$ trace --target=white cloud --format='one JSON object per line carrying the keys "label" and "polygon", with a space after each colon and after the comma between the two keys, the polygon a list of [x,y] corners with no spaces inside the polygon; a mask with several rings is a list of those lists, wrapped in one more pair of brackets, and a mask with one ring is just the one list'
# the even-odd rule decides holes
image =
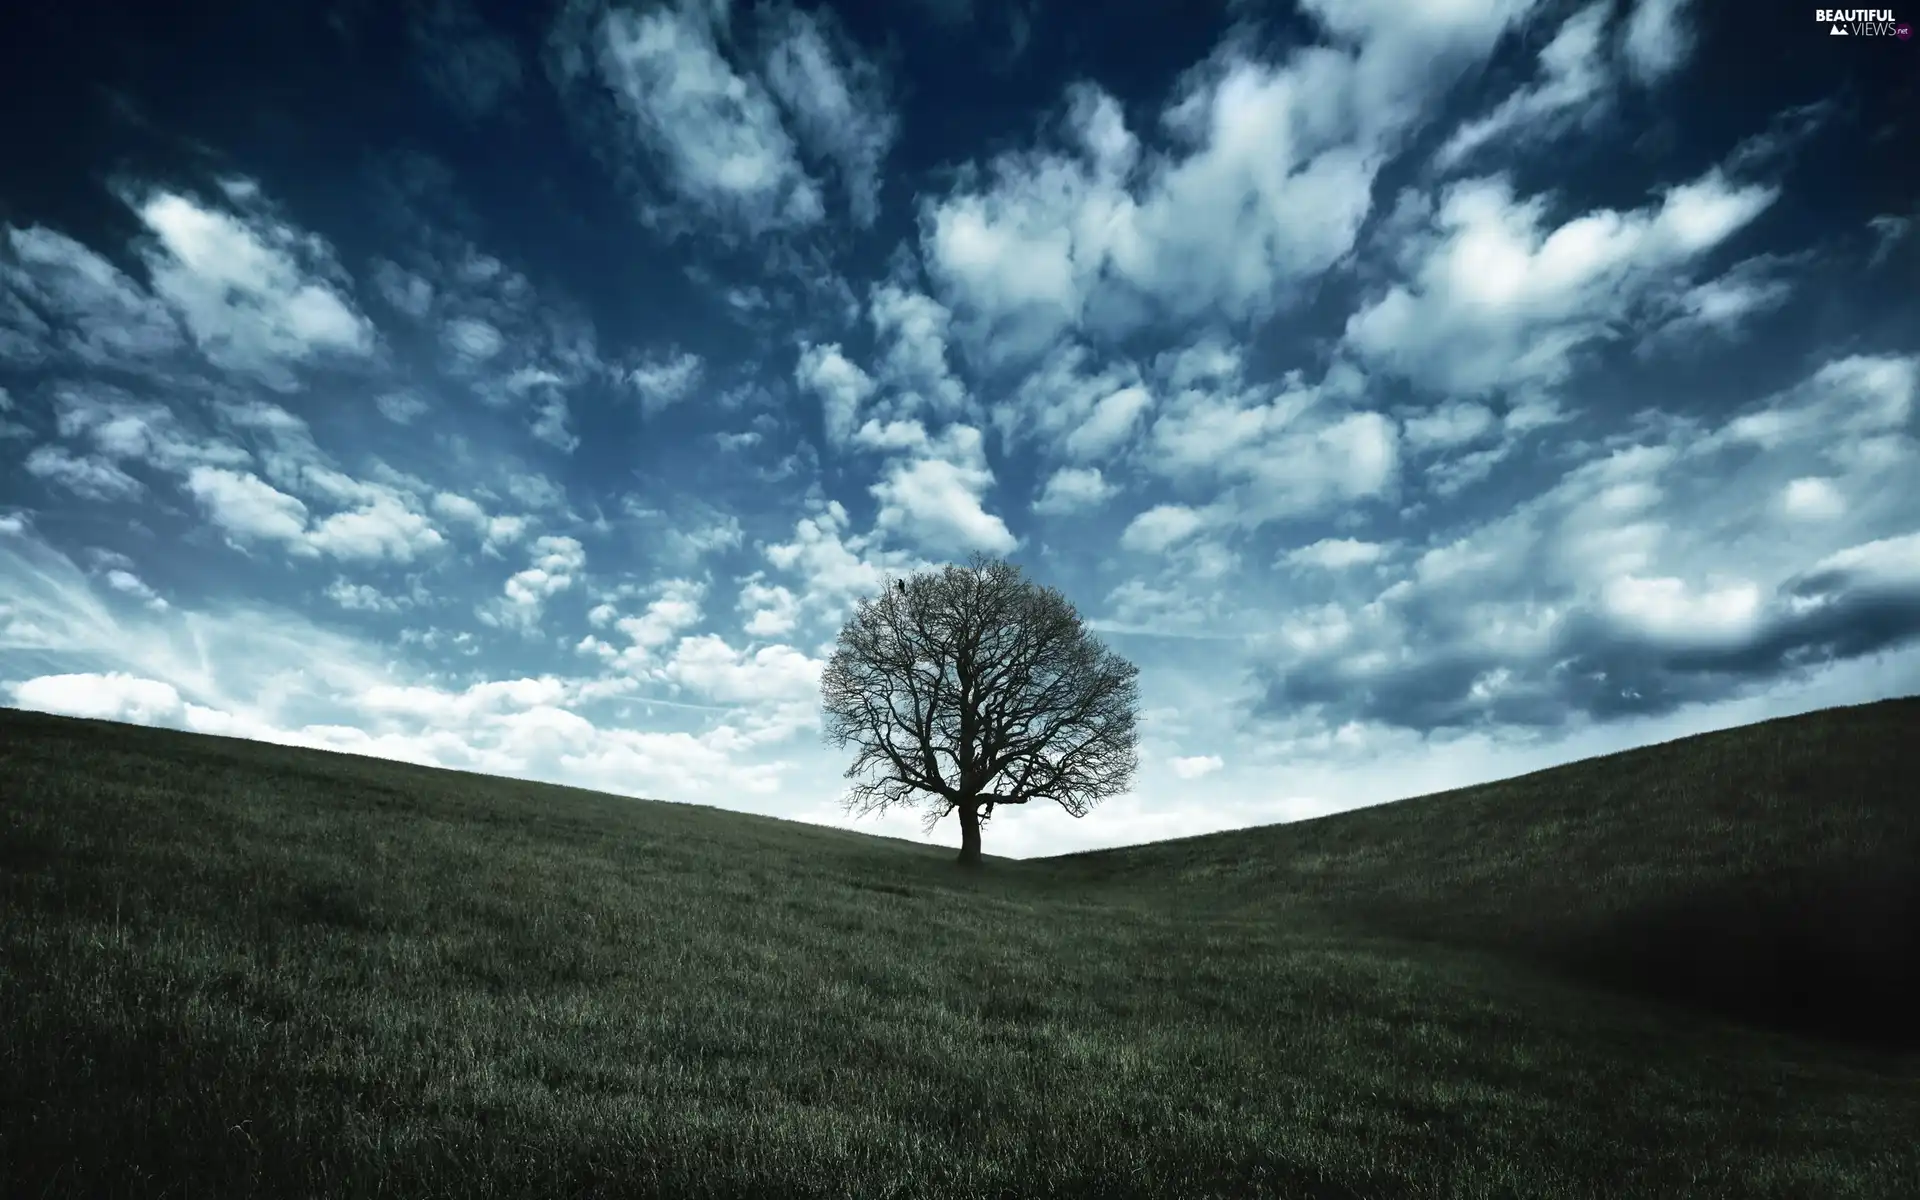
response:
{"label": "white cloud", "polygon": [[888,283],[873,288],[866,315],[883,350],[878,371],[891,403],[888,414],[895,417],[908,417],[928,413],[951,417],[965,411],[966,390],[950,370],[948,346],[952,316],[946,307],[925,294]]}
{"label": "white cloud", "polygon": [[690,522],[674,530],[672,534],[673,544],[682,556],[696,560],[723,550],[739,547],[744,539],[744,533],[738,518],[732,514],[715,511],[706,522]]}
{"label": "white cloud", "polygon": [[422,319],[431,311],[435,297],[435,289],[430,281],[388,260],[382,259],[377,261],[372,274],[372,279],[375,289],[386,302],[398,311],[417,320]]}
{"label": "white cloud", "polygon": [[224,423],[233,428],[266,435],[272,441],[272,447],[264,456],[270,460],[277,457],[288,464],[289,469],[298,470],[309,462],[317,462],[322,458],[306,421],[279,405],[262,399],[249,399],[242,401],[216,401],[214,407]]}
{"label": "white cloud", "polygon": [[1081,343],[1069,342],[1056,348],[1022,379],[1012,396],[994,405],[993,420],[1007,438],[1032,438],[1045,450],[1083,461],[1111,453],[1131,434],[1141,416],[1151,404],[1151,393],[1143,386],[1139,370],[1129,361],[1109,361],[1096,366],[1094,352]]}
{"label": "white cloud", "polygon": [[503,548],[521,540],[531,528],[531,523],[526,517],[512,514],[488,515],[481,505],[466,496],[442,491],[433,495],[429,505],[434,513],[444,519],[465,527],[482,537],[483,551],[491,556],[497,556]]}
{"label": "white cloud", "polygon": [[878,594],[889,576],[901,576],[930,564],[903,551],[882,549],[875,536],[849,536],[850,517],[839,501],[828,501],[813,514],[797,520],[791,541],[769,545],[764,552],[768,563],[776,570],[796,573],[800,584],[795,590],[803,605],[827,621],[836,623],[858,597]]}
{"label": "white cloud", "polygon": [[1348,253],[1369,211],[1375,173],[1445,90],[1533,6],[1530,0],[1470,0],[1424,6],[1313,3],[1307,6],[1341,45],[1299,47],[1280,63],[1260,61],[1247,38],[1234,37],[1186,76],[1159,116],[1175,147],[1164,153],[1146,152],[1113,97],[1088,84],[1070,87],[1063,124],[1066,150],[1005,153],[946,197],[927,197],[922,205],[922,253],[946,295],[964,315],[970,343],[984,358],[1005,361],[1037,354],[1070,328],[1124,329],[1163,317],[1244,319],[1266,313]]}
{"label": "white cloud", "polygon": [[1830,479],[1810,476],[1792,479],[1780,493],[1780,505],[1790,517],[1819,521],[1830,520],[1843,514],[1846,509],[1845,496]]}
{"label": "white cloud", "polygon": [[[99,602],[88,579],[67,559],[30,536],[0,541],[0,680],[0,697],[17,706],[117,719],[641,795],[739,805],[744,798],[775,795],[783,781],[782,737],[806,727],[805,704],[780,699],[714,723],[708,711],[698,732],[598,725],[577,708],[635,695],[628,683],[616,679],[492,678],[455,691],[427,685],[395,663],[391,646],[358,640],[284,610],[234,607],[211,612],[142,610],[135,615]],[[791,652],[745,664],[721,685],[773,695]],[[431,630],[402,644],[472,643],[468,633],[447,640]],[[69,658],[96,664],[83,670],[35,667]]]}
{"label": "white cloud", "polygon": [[734,648],[721,637],[709,634],[683,638],[661,672],[663,679],[718,702],[751,704],[781,701],[810,701],[817,693],[823,663],[783,644],[769,645],[750,652]]}
{"label": "white cloud", "polygon": [[1842,111],[1838,93],[1819,100],[1786,108],[1774,114],[1765,130],[1743,139],[1727,158],[1727,167],[1731,172],[1748,175],[1781,173],[1791,155],[1832,122]]}
{"label": "white cloud", "polygon": [[145,486],[108,459],[93,456],[81,457],[55,445],[41,445],[30,452],[24,463],[26,471],[35,477],[63,487],[81,497],[98,501],[132,500],[145,493]]}
{"label": "white cloud", "polygon": [[[304,421],[276,405],[256,400],[240,404],[221,402],[215,407],[229,427],[264,438],[258,454],[266,479],[249,472],[199,462],[186,470],[185,486],[213,522],[235,539],[281,541],[299,555],[322,553],[341,560],[409,562],[444,545],[445,539],[424,512],[426,484],[383,466],[381,482],[355,478],[332,467],[320,451]],[[316,519],[305,497],[341,509]],[[187,454],[175,449],[170,456],[175,470],[206,453]],[[155,444],[152,425],[136,425],[139,446]],[[116,427],[112,422],[94,428],[96,438]]]}
{"label": "white cloud", "polygon": [[1168,760],[1169,765],[1177,777],[1183,780],[1194,780],[1219,771],[1225,766],[1223,759],[1217,755],[1177,757]]}
{"label": "white cloud", "polygon": [[1298,547],[1282,555],[1282,561],[1292,566],[1316,568],[1329,571],[1342,571],[1353,567],[1369,565],[1379,562],[1386,554],[1388,548],[1380,544],[1348,538],[1325,538],[1305,546]]}
{"label": "white cloud", "polygon": [[356,584],[342,577],[336,577],[325,590],[326,597],[345,610],[384,613],[393,613],[408,605],[406,597],[389,597],[378,589],[368,584]]}
{"label": "white cloud", "polygon": [[475,684],[458,693],[430,687],[381,685],[370,687],[357,697],[360,706],[370,711],[422,719],[429,722],[455,724],[469,721],[480,715],[494,715],[542,708],[565,700],[570,690],[564,681],[551,676],[486,681]]}
{"label": "white cloud", "polygon": [[1667,252],[1669,256],[1689,256],[1713,249],[1765,211],[1778,196],[1778,189],[1771,185],[1735,183],[1716,170],[1695,181],[1669,189],[1647,228],[1648,249]]}
{"label": "white cloud", "polygon": [[1005,553],[1018,544],[1001,519],[984,511],[980,497],[993,481],[987,469],[938,459],[921,459],[890,466],[885,478],[870,489],[881,505],[877,527],[897,532],[934,550],[962,551],[976,549]]}
{"label": "white cloud", "polygon": [[558,391],[550,391],[537,406],[535,419],[528,427],[529,433],[536,439],[564,453],[571,453],[579,446],[579,439],[569,427],[570,412],[566,396]]}
{"label": "white cloud", "polygon": [[1255,656],[1267,660],[1265,712],[1333,723],[1360,719],[1423,732],[1483,722],[1527,729],[1668,713],[1803,678],[1816,662],[1859,661],[1920,637],[1920,562],[1911,506],[1887,490],[1890,481],[1920,464],[1920,445],[1904,433],[1920,383],[1920,359],[1856,356],[1828,363],[1801,382],[1718,424],[1651,416],[1595,448],[1547,490],[1460,534],[1434,537],[1405,574],[1367,601],[1292,613]]}
{"label": "white cloud", "polygon": [[546,601],[572,587],[586,563],[585,550],[579,541],[571,537],[550,535],[537,538],[530,548],[531,565],[509,577],[503,588],[503,597],[478,613],[482,620],[531,632],[536,629]]}
{"label": "white cloud", "polygon": [[936,551],[965,552],[973,549],[1005,554],[1019,544],[1001,519],[986,512],[981,500],[994,481],[984,456],[979,432],[971,427],[955,425],[943,432],[942,456],[917,458],[889,464],[881,481],[868,489],[880,503],[875,528],[900,533],[910,541]]}
{"label": "white cloud", "polygon": [[1876,242],[1867,262],[1870,269],[1879,266],[1889,258],[1893,250],[1912,235],[1916,219],[1913,215],[1879,214],[1869,220],[1868,227]]}
{"label": "white cloud", "polygon": [[408,507],[396,494],[378,494],[370,503],[355,509],[334,513],[316,523],[305,538],[311,548],[343,560],[376,562],[386,560],[405,564],[444,545],[446,540],[426,517]]}
{"label": "white cloud", "polygon": [[25,709],[89,718],[153,724],[179,718],[188,708],[175,688],[167,683],[116,673],[99,674],[81,673],[38,677],[10,685],[14,704]]}
{"label": "white cloud", "polygon": [[1361,132],[1377,136],[1417,123],[1424,107],[1491,51],[1504,33],[1525,21],[1539,6],[1529,0],[1443,0],[1406,5],[1395,0],[1304,0],[1302,7],[1340,42],[1354,46],[1352,98]]}
{"label": "white cloud", "polygon": [[1824,557],[1794,582],[1801,596],[1818,596],[1863,585],[1876,590],[1920,591],[1920,531],[1847,547]]}
{"label": "white cloud", "polygon": [[443,491],[435,494],[430,501],[434,512],[444,518],[464,524],[480,533],[488,529],[488,517],[480,505],[467,497]]}
{"label": "white cloud", "polygon": [[240,541],[263,540],[284,542],[297,553],[313,553],[304,543],[308,510],[304,502],[273,487],[252,473],[238,472],[216,467],[195,466],[187,476],[186,487],[213,524]]}
{"label": "white cloud", "polygon": [[1151,397],[1144,387],[1134,385],[1110,394],[1098,402],[1086,422],[1067,437],[1063,447],[1069,456],[1081,461],[1106,456],[1130,439],[1142,416],[1151,404]]}
{"label": "white cloud", "polygon": [[[146,293],[116,267],[81,244],[57,232],[37,227],[6,229],[9,256],[0,256],[0,297],[15,297],[15,304],[0,306],[0,330],[11,324],[13,334],[27,344],[9,346],[10,357],[26,361],[56,347],[87,366],[139,367],[181,348],[185,342],[177,322],[162,303]],[[33,313],[35,308],[54,320],[53,328]]]}
{"label": "white cloud", "polygon": [[1154,371],[1167,387],[1176,391],[1203,389],[1203,385],[1218,387],[1238,382],[1244,370],[1244,356],[1241,348],[1214,335],[1203,335],[1197,340],[1164,352],[1153,361]]}
{"label": "white cloud", "polygon": [[1408,448],[1418,451],[1451,449],[1471,442],[1494,428],[1497,423],[1494,413],[1484,405],[1472,402],[1454,401],[1428,412],[1409,418],[1402,429]]}
{"label": "white cloud", "polygon": [[610,8],[598,22],[595,51],[598,68],[631,127],[654,157],[668,186],[685,200],[752,235],[813,224],[825,214],[819,189],[800,164],[796,145],[783,126],[777,106],[761,82],[736,73],[721,54],[711,20],[692,6],[678,10],[663,7],[640,13]]}
{"label": "white cloud", "polygon": [[1577,120],[1590,120],[1599,109],[1610,80],[1607,68],[1605,34],[1612,3],[1603,0],[1576,11],[1539,54],[1539,81],[1510,94],[1489,113],[1460,127],[1435,154],[1435,164],[1445,170],[1454,169],[1477,152],[1503,140],[1540,139],[1553,135]]}
{"label": "white cloud", "polygon": [[541,474],[514,471],[508,474],[504,481],[504,488],[511,497],[532,509],[546,511],[563,511],[566,507],[567,499],[565,491],[551,479]]}
{"label": "white cloud", "polygon": [[1745,260],[1718,277],[1687,288],[1670,302],[1671,316],[1649,341],[1649,345],[1670,345],[1677,341],[1691,341],[1706,333],[1726,339],[1742,331],[1756,316],[1780,307],[1791,296],[1792,287],[1780,276],[1781,264],[1774,258],[1764,256]]}
{"label": "white cloud", "polygon": [[377,397],[375,403],[380,413],[395,424],[409,425],[430,410],[430,405],[423,399],[411,392],[386,392]]}
{"label": "white cloud", "polygon": [[[1141,633],[1187,640],[1238,639],[1238,633],[1223,634],[1219,631],[1220,599],[1218,592],[1192,586],[1200,581],[1185,572],[1180,557],[1192,555],[1192,547],[1173,551],[1158,576],[1137,576],[1124,581],[1107,595],[1108,615],[1089,624],[1098,633]],[[1206,542],[1196,542],[1193,547],[1205,548]]]}
{"label": "white cloud", "polygon": [[858,424],[861,407],[875,394],[875,384],[869,375],[846,357],[838,344],[814,345],[803,342],[795,374],[796,382],[819,396],[822,402],[826,438],[829,445],[842,446],[848,442]]}
{"label": "white cloud", "polygon": [[621,793],[679,798],[693,795],[766,794],[777,785],[779,766],[741,761],[749,740],[736,726],[722,724],[701,735],[601,727],[574,711],[574,706],[631,691],[602,681],[573,681],[546,676],[482,682],[457,693],[429,686],[374,686],[359,693],[357,707],[377,719],[385,748],[359,751],[401,757],[403,750],[438,764],[564,782]]}
{"label": "white cloud", "polygon": [[917,419],[883,421],[876,417],[866,420],[853,435],[853,444],[865,449],[883,452],[912,452],[925,455],[934,453],[934,440],[928,433],[925,426]]}
{"label": "white cloud", "polygon": [[1105,479],[1098,467],[1069,467],[1054,471],[1033,506],[1033,511],[1040,515],[1060,516],[1095,508],[1117,494],[1118,488]]}
{"label": "white cloud", "polygon": [[1574,352],[1585,344],[1618,335],[1623,320],[1704,252],[1726,240],[1767,208],[1778,194],[1772,187],[1735,184],[1715,172],[1668,190],[1655,207],[1623,213],[1601,208],[1546,232],[1540,226],[1546,210],[1541,197],[1518,202],[1502,179],[1475,179],[1451,186],[1444,194],[1430,232],[1418,236],[1406,252],[1414,276],[1410,284],[1397,284],[1349,318],[1345,341],[1367,360],[1433,389],[1465,396],[1525,385],[1550,386],[1568,377]]}
{"label": "white cloud", "polygon": [[1676,577],[1645,578],[1628,574],[1606,582],[1600,597],[1600,610],[1635,635],[1646,640],[1684,646],[1737,642],[1752,636],[1761,621],[1763,597],[1759,587],[1748,581],[1733,582],[1717,588],[1701,590]]}
{"label": "white cloud", "polygon": [[[458,235],[439,229],[432,239],[437,249],[431,260],[440,285],[431,300],[439,318],[431,326],[445,352],[438,366],[458,388],[493,409],[521,413],[532,438],[567,455],[575,451],[581,441],[571,426],[573,395],[584,384],[604,382],[615,375],[611,366],[599,357],[595,327],[562,293],[539,293],[525,275]],[[384,415],[399,424],[411,424],[427,411],[426,398],[404,389],[383,395],[376,403]]]}
{"label": "white cloud", "polygon": [[1643,84],[1651,85],[1662,81],[1679,70],[1689,60],[1694,44],[1694,35],[1683,14],[1689,0],[1637,0],[1627,22],[1621,48],[1632,75]]}
{"label": "white cloud", "polygon": [[1730,421],[1717,435],[1721,441],[1749,443],[1773,452],[1791,446],[1824,446],[1838,459],[1879,436],[1899,431],[1920,402],[1920,361],[1911,356],[1853,355],[1824,364],[1801,385]]}
{"label": "white cloud", "polygon": [[51,327],[19,293],[21,289],[13,279],[9,277],[7,287],[0,287],[0,351],[8,360],[25,365],[40,363],[49,357],[53,334]]}
{"label": "white cloud", "polygon": [[785,586],[768,584],[757,574],[745,581],[739,597],[739,610],[748,615],[742,629],[750,636],[760,638],[774,638],[788,636],[797,627],[800,611],[799,598]]}
{"label": "white cloud", "polygon": [[1148,296],[1182,319],[1215,310],[1240,318],[1268,310],[1284,287],[1324,270],[1348,250],[1368,207],[1373,164],[1364,150],[1342,142],[1330,126],[1348,84],[1342,59],[1325,52],[1304,52],[1279,69],[1229,54],[1195,74],[1165,116],[1198,144],[1187,157],[1167,157],[1142,171],[1140,147],[1112,97],[1087,84],[1069,94],[1066,130],[1076,145],[1072,153],[1008,155],[995,164],[992,186],[924,202],[925,257],[937,278],[969,315],[972,341],[988,357],[1006,359],[1033,353],[1091,316],[1097,324],[1136,323],[1146,310],[1128,307],[1127,292]]}
{"label": "white cloud", "polygon": [[839,172],[856,223],[871,226],[877,213],[881,165],[896,134],[898,122],[886,106],[885,89],[878,70],[838,28],[828,9],[817,13],[787,7],[769,12],[776,29],[776,40],[769,53],[765,74],[771,91],[791,114],[797,135],[813,153],[831,160]]}
{"label": "white cloud", "polygon": [[1096,367],[1094,353],[1079,343],[1066,343],[1049,354],[1021,382],[1013,396],[994,405],[993,419],[1007,438],[1031,438],[1047,452],[1081,464],[1113,458],[1132,440],[1155,405],[1155,395],[1134,363],[1117,359]]}
{"label": "white cloud", "polygon": [[1306,385],[1296,373],[1281,381],[1276,390],[1235,387],[1230,379],[1215,388],[1189,388],[1171,397],[1154,423],[1148,445],[1148,464],[1160,475],[1190,484],[1211,483],[1228,489],[1216,503],[1221,517],[1247,527],[1387,494],[1398,480],[1400,460],[1398,429],[1382,414],[1347,407],[1364,391],[1364,378],[1338,363],[1319,385]]}
{"label": "white cloud", "polygon": [[1121,537],[1121,544],[1124,549],[1147,553],[1162,553],[1175,544],[1192,536],[1209,524],[1209,513],[1181,504],[1161,504],[1139,514],[1128,524]]}
{"label": "white cloud", "polygon": [[103,384],[59,384],[54,389],[57,432],[68,438],[86,438],[100,456],[119,462],[138,461],[169,473],[181,473],[196,465],[236,467],[249,461],[249,454],[240,447],[187,430],[169,409],[148,401],[138,400]]}
{"label": "white cloud", "polygon": [[626,382],[639,394],[642,414],[650,419],[686,397],[700,380],[703,370],[703,361],[697,356],[687,351],[651,360],[633,368],[625,376]]}
{"label": "white cloud", "polygon": [[703,616],[701,601],[705,590],[704,585],[692,580],[674,579],[660,585],[661,594],[651,602],[640,616],[614,619],[614,627],[629,640],[631,646],[614,661],[624,670],[637,671],[651,663],[656,652],[672,643],[686,630],[698,624]]}
{"label": "white cloud", "polygon": [[490,516],[485,531],[485,545],[488,550],[496,552],[502,547],[517,543],[530,531],[531,523],[526,517],[512,514]]}
{"label": "white cloud", "polygon": [[184,196],[159,189],[135,205],[136,212],[158,239],[158,251],[146,255],[155,291],[173,306],[205,355],[219,365],[255,373],[274,386],[286,386],[285,364],[303,361],[325,351],[364,356],[375,348],[373,329],[324,275],[333,270],[330,250],[318,239],[259,215],[249,221],[203,206]]}
{"label": "white cloud", "polygon": [[158,611],[166,611],[169,603],[133,572],[119,567],[109,571],[104,578],[111,589],[139,600],[149,608]]}
{"label": "white cloud", "polygon": [[441,330],[442,343],[452,352],[474,363],[483,363],[496,357],[505,347],[506,340],[499,328],[487,321],[472,317],[457,317],[448,321]]}

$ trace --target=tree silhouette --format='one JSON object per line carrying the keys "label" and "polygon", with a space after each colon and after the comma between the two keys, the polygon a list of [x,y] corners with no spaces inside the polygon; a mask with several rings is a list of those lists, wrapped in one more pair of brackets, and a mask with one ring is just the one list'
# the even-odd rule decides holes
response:
{"label": "tree silhouette", "polygon": [[998,806],[1050,800],[1077,817],[1130,786],[1136,766],[1137,669],[1090,635],[1075,608],[1055,589],[1037,586],[1008,562],[978,554],[967,564],[914,575],[861,602],[843,629],[821,681],[826,737],[835,746],[856,748],[845,806],[858,815],[919,806],[928,832],[950,812],[961,815],[961,864],[979,864],[982,829]]}

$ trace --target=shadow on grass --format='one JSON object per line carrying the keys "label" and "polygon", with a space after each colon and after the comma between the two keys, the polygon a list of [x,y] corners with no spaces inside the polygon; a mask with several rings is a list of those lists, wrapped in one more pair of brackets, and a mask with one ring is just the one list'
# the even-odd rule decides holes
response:
{"label": "shadow on grass", "polygon": [[1920,859],[1908,855],[1750,883],[1691,895],[1631,913],[1563,946],[1553,955],[1561,967],[1590,982],[1788,1033],[1892,1052],[1920,1052],[1920,1022],[1915,1019],[1920,969]]}

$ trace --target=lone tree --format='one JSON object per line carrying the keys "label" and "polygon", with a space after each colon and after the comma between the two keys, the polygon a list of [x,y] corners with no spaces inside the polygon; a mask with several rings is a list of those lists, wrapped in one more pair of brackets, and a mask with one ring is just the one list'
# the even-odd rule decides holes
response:
{"label": "lone tree", "polygon": [[842,630],[821,682],[827,740],[858,752],[845,777],[856,781],[845,798],[848,810],[861,815],[919,806],[928,832],[951,811],[960,813],[962,841],[958,862],[972,867],[981,861],[981,832],[997,806],[1050,800],[1080,818],[1101,799],[1127,790],[1136,768],[1137,669],[1089,634],[1076,610],[1059,591],[1034,584],[1010,563],[976,554],[969,563],[898,580],[861,604]]}

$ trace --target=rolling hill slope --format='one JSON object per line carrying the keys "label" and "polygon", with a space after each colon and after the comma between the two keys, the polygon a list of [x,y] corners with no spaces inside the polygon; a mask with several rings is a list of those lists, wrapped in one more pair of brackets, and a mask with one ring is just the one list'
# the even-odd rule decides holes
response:
{"label": "rolling hill slope", "polygon": [[1030,861],[1029,868],[1115,887],[1159,887],[1177,879],[1186,902],[1246,917],[1275,916],[1304,905],[1362,927],[1549,964],[1592,980],[1803,1032],[1911,1050],[1920,1048],[1920,1023],[1911,1019],[1920,993],[1920,697],[1809,713],[1591,759],[1512,779],[1301,822]]}
{"label": "rolling hill slope", "polygon": [[1913,983],[1920,701],[1901,700],[1767,723],[1307,823],[956,872],[945,849],[724,812],[261,744],[0,709],[0,1195],[817,1196],[1903,1196],[1920,1194],[1920,1062],[1901,1016]]}

